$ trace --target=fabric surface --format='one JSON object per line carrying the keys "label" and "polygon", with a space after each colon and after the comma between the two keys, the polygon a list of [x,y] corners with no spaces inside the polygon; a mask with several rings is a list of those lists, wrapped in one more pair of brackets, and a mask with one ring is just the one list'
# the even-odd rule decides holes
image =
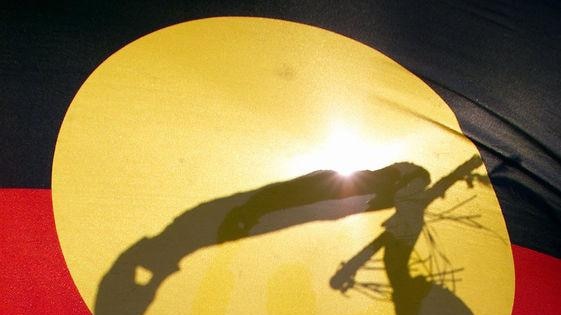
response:
{"label": "fabric surface", "polygon": [[0,314],[75,314],[88,313],[67,271],[56,239],[50,195],[52,159],[58,132],[68,106],[84,81],[99,64],[118,49],[142,36],[167,26],[195,19],[217,16],[252,16],[276,18],[317,26],[350,37],[382,52],[424,80],[443,98],[456,115],[464,133],[478,146],[504,214],[513,247],[516,271],[516,294],[513,314],[534,314],[558,314],[561,306],[553,297],[560,292],[559,282],[561,265],[561,113],[557,105],[561,97],[561,5],[550,1],[517,2],[489,1],[485,2],[469,1],[353,1],[338,3],[327,1],[243,1],[239,2],[201,1],[171,1],[164,4],[146,1],[133,4],[119,3],[98,3],[80,6],[48,5],[5,5],[1,8],[0,47],[0,167],[1,233]]}

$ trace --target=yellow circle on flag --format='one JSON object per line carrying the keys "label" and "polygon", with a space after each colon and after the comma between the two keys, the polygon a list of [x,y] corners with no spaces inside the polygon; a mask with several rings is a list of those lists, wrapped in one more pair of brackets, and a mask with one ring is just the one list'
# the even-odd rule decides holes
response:
{"label": "yellow circle on flag", "polygon": [[[253,234],[230,242],[204,241],[205,227],[216,227],[221,202],[237,199],[235,193],[251,191],[275,182],[284,182],[317,170],[336,170],[344,177],[358,170],[375,170],[391,165],[416,165],[430,174],[433,192],[440,188],[442,193],[426,203],[409,261],[407,288],[421,292],[428,282],[434,288],[424,293],[419,315],[429,307],[426,301],[448,295],[475,314],[510,315],[514,291],[514,270],[509,240],[502,213],[483,166],[476,165],[464,176],[456,178],[453,172],[479,152],[463,135],[451,110],[424,82],[381,53],[358,42],[326,30],[292,22],[261,18],[225,17],[198,20],[171,26],[136,40],[111,56],[92,73],[71,103],[60,132],[55,151],[52,188],[56,226],[65,258],[79,291],[90,309],[103,306],[105,296],[119,296],[119,281],[130,281],[135,288],[128,301],[141,314],[393,314],[401,312],[397,284],[393,283],[389,242],[369,257],[361,251],[373,240],[380,240],[385,230],[397,236],[409,220],[398,217],[399,205],[379,211],[364,212],[369,196],[304,204],[264,214],[252,228]],[[147,259],[154,265],[176,265],[180,269],[161,278],[155,288],[149,285],[160,274],[141,263],[132,270],[118,268],[141,240],[155,240]],[[334,280],[355,261],[353,257],[369,258],[344,280],[346,288],[334,287]],[[154,297],[133,297],[138,288],[155,291]],[[178,227],[193,227],[193,233]],[[312,212],[318,217],[301,217]],[[194,216],[200,223],[187,222]]]}

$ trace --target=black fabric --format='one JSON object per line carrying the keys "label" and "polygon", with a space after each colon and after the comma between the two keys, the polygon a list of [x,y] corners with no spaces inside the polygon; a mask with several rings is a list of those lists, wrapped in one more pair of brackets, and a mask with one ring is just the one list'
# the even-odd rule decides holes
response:
{"label": "black fabric", "polygon": [[314,25],[351,37],[384,53],[422,78],[438,92],[457,115],[464,133],[477,143],[499,198],[513,243],[561,257],[561,111],[557,105],[561,96],[561,4],[554,1],[340,1],[243,1],[138,1],[134,3],[100,2],[80,6],[29,4],[2,5],[0,13],[0,187],[50,188],[52,159],[57,134],[65,112],[77,90],[93,70],[108,56],[135,39],[169,25],[204,17],[241,15],[271,17]]}

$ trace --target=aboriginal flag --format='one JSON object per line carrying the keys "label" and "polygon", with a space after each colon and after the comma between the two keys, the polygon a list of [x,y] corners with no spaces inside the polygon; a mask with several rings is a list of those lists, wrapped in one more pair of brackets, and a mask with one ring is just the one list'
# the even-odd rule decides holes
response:
{"label": "aboriginal flag", "polygon": [[[400,109],[402,114],[422,120],[443,132],[464,135],[477,147],[505,221],[514,268],[514,299],[511,314],[561,314],[561,186],[561,110],[557,107],[561,96],[561,6],[553,1],[512,2],[498,1],[252,1],[239,1],[98,2],[87,5],[3,4],[0,10],[0,226],[0,314],[91,314],[95,307],[102,314],[104,308],[92,302],[112,293],[102,292],[103,285],[115,280],[116,268],[125,255],[111,257],[112,269],[101,267],[104,276],[98,292],[90,292],[72,277],[96,268],[95,262],[75,271],[68,264],[70,252],[88,251],[88,242],[81,249],[58,243],[64,226],[55,220],[52,185],[57,180],[53,165],[62,125],[77,116],[66,115],[71,103],[88,98],[88,90],[76,96],[82,86],[105,76],[117,75],[130,68],[129,61],[136,62],[134,51],[143,45],[154,51],[166,50],[165,42],[176,35],[148,36],[144,42],[128,45],[142,37],[160,30],[173,30],[177,24],[196,25],[186,31],[201,34],[201,43],[215,34],[192,21],[211,21],[210,30],[220,29],[223,17],[260,18],[250,29],[265,23],[263,37],[256,36],[256,43],[265,42],[286,27],[287,39],[298,37],[298,24],[335,33],[375,50],[413,74],[438,95],[453,112],[461,130],[457,130],[427,112]],[[242,185],[238,191],[208,190],[215,198],[263,186],[246,207],[284,209],[334,197],[324,192],[306,188],[312,181],[332,174],[319,172],[298,178],[286,186]],[[275,289],[276,283],[301,282],[308,274],[296,264],[289,264],[281,281],[272,272],[269,290],[282,296],[262,309],[264,314],[290,313],[297,308],[296,301],[310,298],[301,288]],[[148,239],[161,241],[167,252],[182,252],[165,242],[189,216],[169,215],[154,231],[146,227]],[[397,163],[391,169],[377,164],[373,174],[398,187],[404,179],[394,179],[395,172],[423,177],[424,168]],[[221,304],[220,299],[209,299],[204,306],[191,308],[194,314],[243,314],[243,301],[229,308],[215,309],[212,304]],[[272,69],[276,76],[286,81],[299,80],[299,69],[288,62]],[[160,86],[150,84],[149,64],[138,61],[133,76],[144,77],[143,89],[163,92]],[[394,238],[379,237],[347,262],[354,262],[383,240],[388,254]],[[223,157],[217,162],[204,154],[197,159],[223,165],[230,159],[243,166],[243,153],[229,152],[228,159]],[[392,290],[386,302],[393,300],[397,314],[413,314],[399,309],[397,288],[387,267]],[[248,220],[242,206],[228,215],[243,230]],[[227,142],[230,127],[208,127],[202,134],[221,134]],[[383,285],[370,283],[362,287],[379,294],[373,298],[384,298]],[[242,91],[248,90],[225,70],[223,79]],[[84,226],[95,225],[96,219],[77,211],[76,215]],[[308,304],[291,313],[329,313],[318,306],[311,312]],[[131,106],[131,116],[125,122],[142,118],[142,124],[150,120]],[[74,230],[71,238],[67,228],[64,237],[78,240],[91,229]],[[374,208],[393,207],[383,198],[369,200]],[[318,51],[336,51],[327,39],[318,42]],[[99,143],[112,140],[90,136],[87,146],[100,148]],[[296,84],[296,91],[316,91],[316,84]],[[232,113],[214,116],[217,121],[238,119],[235,109]],[[104,238],[116,237],[126,228],[120,227],[114,231],[103,229]],[[128,89],[118,78],[107,84],[113,90]],[[268,204],[280,194],[292,194],[295,199]],[[332,74],[357,72],[361,70],[334,66]],[[456,171],[478,166],[473,158],[457,167]],[[125,168],[117,174],[133,182],[134,172]],[[225,279],[216,273],[206,278],[197,278],[198,283]],[[228,24],[226,28],[246,34],[244,24]],[[469,197],[452,202],[451,206],[477,203]],[[59,160],[57,168],[65,179],[70,172]],[[316,280],[314,272],[309,283],[319,283],[329,289],[329,280]],[[81,200],[91,210],[108,205]],[[394,192],[375,187],[375,194],[393,196]],[[463,177],[469,185],[481,178],[476,174]],[[162,69],[174,74],[178,65],[171,62]],[[181,140],[169,137],[168,146],[181,147]],[[103,118],[103,126],[117,116],[110,111]],[[291,172],[289,177],[271,177],[277,181],[307,174]],[[442,272],[469,272],[469,265]],[[287,97],[282,87],[272,100]],[[299,131],[287,128],[288,137],[298,137]],[[156,178],[147,188],[166,185]],[[211,274],[210,262],[204,261],[204,274]],[[204,139],[189,140],[196,146],[204,147]],[[143,158],[132,154],[125,157],[133,163]],[[346,291],[334,285],[338,273],[331,278],[332,289]],[[212,261],[232,262],[221,254]],[[453,290],[449,279],[443,279],[441,285]],[[145,101],[158,104],[168,99],[154,98]],[[316,60],[327,60],[317,52],[310,52]],[[422,291],[424,281],[410,282]],[[143,313],[149,306],[136,305],[138,313]],[[298,43],[299,55],[310,53]],[[261,135],[247,135],[250,144]],[[467,290],[458,282],[458,296]],[[149,269],[159,263],[150,261],[143,266]],[[237,92],[225,91],[228,96],[238,99]],[[250,115],[262,115],[257,105]],[[228,241],[241,238],[236,230]],[[352,104],[339,104],[342,113]],[[383,223],[387,231],[391,231],[391,221]],[[125,47],[134,53],[116,53]],[[202,64],[215,57],[211,56],[196,62]],[[80,182],[71,182],[66,187],[78,187]],[[274,23],[265,21],[289,21],[287,25]],[[190,77],[181,82],[189,85],[194,79]],[[349,55],[350,59],[363,57],[358,53]],[[287,291],[299,293],[299,298],[292,297]],[[112,156],[101,154],[108,164]],[[438,274],[426,278],[435,283]],[[176,216],[174,223],[158,234]],[[231,48],[243,55],[243,48]],[[186,161],[180,158],[176,170]],[[336,195],[341,198],[360,193]],[[96,70],[104,62],[106,70]],[[501,283],[485,283],[491,288]],[[341,88],[341,94],[354,92]],[[403,161],[388,160],[386,165]],[[101,135],[115,131],[103,129]],[[102,120],[97,115],[92,125]],[[301,196],[296,190],[310,192]],[[199,60],[195,51],[191,60]],[[324,220],[340,219],[334,215]],[[80,259],[72,256],[73,265]],[[370,184],[382,187],[376,180]],[[305,118],[306,110],[298,109]],[[210,196],[196,202],[209,201]],[[220,235],[217,243],[225,242]],[[190,130],[187,122],[182,128]]]}

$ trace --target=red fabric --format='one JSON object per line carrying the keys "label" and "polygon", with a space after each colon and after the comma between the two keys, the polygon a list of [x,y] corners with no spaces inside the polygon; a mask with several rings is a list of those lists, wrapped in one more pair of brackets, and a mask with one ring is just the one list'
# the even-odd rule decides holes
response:
{"label": "red fabric", "polygon": [[77,315],[90,313],[77,290],[66,267],[57,238],[54,222],[51,198],[51,190],[41,189],[0,189],[0,314],[7,315],[31,314],[60,315],[68,314]]}
{"label": "red fabric", "polygon": [[[66,267],[57,238],[52,210],[51,191],[46,189],[0,189],[0,262],[0,314],[20,315],[42,314],[49,315],[90,315],[89,311],[79,294]],[[561,291],[561,259],[554,258],[529,249],[513,245],[516,276],[516,288],[513,315],[554,315],[561,314],[561,299],[557,297]]]}
{"label": "red fabric", "polygon": [[515,264],[516,283],[515,298],[512,315],[530,315],[534,314],[547,315],[556,315],[561,314],[561,260],[517,245],[512,245]]}

